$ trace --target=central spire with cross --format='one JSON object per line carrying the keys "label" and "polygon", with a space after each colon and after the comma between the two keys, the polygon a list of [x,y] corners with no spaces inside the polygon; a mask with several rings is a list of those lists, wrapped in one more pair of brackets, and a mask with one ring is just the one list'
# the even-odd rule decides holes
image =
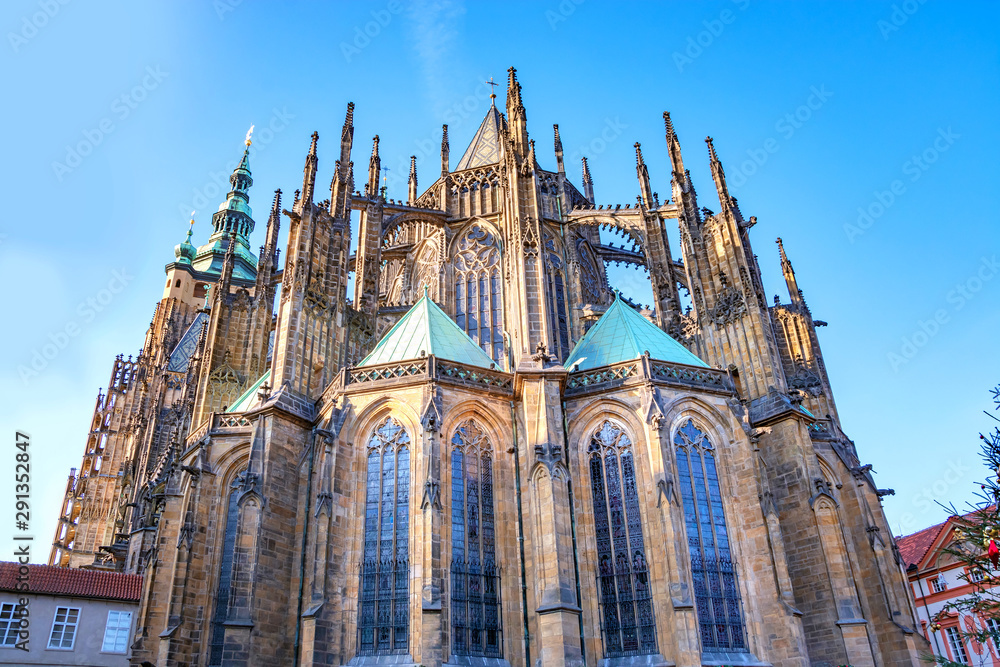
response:
{"label": "central spire with cross", "polygon": [[499,85],[494,81],[492,75],[489,80],[485,82],[491,87],[491,95],[490,93],[491,105],[495,105],[495,101],[496,97],[495,92],[495,87]]}

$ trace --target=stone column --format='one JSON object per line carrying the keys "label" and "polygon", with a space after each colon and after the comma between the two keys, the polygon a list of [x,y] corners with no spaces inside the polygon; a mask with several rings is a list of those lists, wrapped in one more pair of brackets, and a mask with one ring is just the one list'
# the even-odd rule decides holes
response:
{"label": "stone column", "polygon": [[436,386],[430,386],[430,395],[421,419],[423,430],[423,459],[426,463],[422,495],[419,507],[416,512],[416,523],[420,526],[422,534],[419,544],[420,576],[422,580],[419,628],[419,649],[414,651],[415,660],[428,667],[438,667],[446,657],[447,647],[443,640],[444,631],[442,595],[444,577],[441,546],[442,512],[440,473],[441,448],[439,431],[441,420]]}
{"label": "stone column", "polygon": [[524,446],[529,484],[528,528],[534,553],[535,570],[532,576],[537,600],[538,646],[540,663],[546,667],[571,666],[583,666],[580,631],[581,610],[577,602],[577,584],[574,560],[569,488],[569,473],[565,463],[563,420],[560,383],[566,372],[561,366],[543,368],[548,360],[543,348],[535,357],[538,368],[518,368],[525,430]]}

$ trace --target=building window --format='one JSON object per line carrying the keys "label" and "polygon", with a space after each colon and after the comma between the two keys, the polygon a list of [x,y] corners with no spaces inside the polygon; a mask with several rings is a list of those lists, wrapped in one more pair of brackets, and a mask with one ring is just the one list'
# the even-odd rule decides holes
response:
{"label": "building window", "polygon": [[678,473],[691,561],[697,613],[703,648],[708,653],[747,651],[743,618],[735,564],[732,559],[716,465],[714,448],[704,433],[689,420],[675,434]]}
{"label": "building window", "polygon": [[360,655],[373,655],[405,653],[408,647],[409,590],[408,537],[409,488],[409,436],[400,424],[390,417],[377,428],[368,442],[367,481],[364,533],[364,550],[360,586],[361,590],[358,628]]}
{"label": "building window", "polygon": [[127,612],[110,610],[108,615],[102,648],[103,652],[126,653],[128,646],[128,642],[130,634],[132,612]]}
{"label": "building window", "polygon": [[500,615],[500,585],[495,553],[495,529],[494,525],[492,448],[487,436],[472,419],[459,426],[452,439],[453,448],[451,461],[452,487],[452,553],[451,572],[452,654],[464,656],[502,657],[502,625]]}
{"label": "building window", "polygon": [[953,661],[967,665],[969,664],[969,659],[959,630],[953,626],[945,629],[952,655]]}
{"label": "building window", "polygon": [[80,608],[57,607],[48,644],[48,648],[53,649],[61,649],[72,650],[74,645],[77,627],[79,620]]}
{"label": "building window", "polygon": [[225,634],[225,623],[228,612],[233,560],[239,513],[238,500],[245,483],[246,471],[244,468],[234,479],[230,487],[225,516],[225,528],[215,603],[209,661],[209,665],[221,665]]}
{"label": "building window", "polygon": [[567,316],[566,299],[566,293],[561,266],[562,262],[554,252],[549,252],[548,257],[548,264],[546,276],[547,281],[550,316],[550,334],[554,348],[551,350],[558,359],[565,359],[571,351],[569,344],[569,321]]}
{"label": "building window", "polygon": [[598,565],[599,604],[602,622],[602,631],[606,658],[652,654],[658,652],[647,561],[645,551],[631,442],[623,430],[610,421],[605,421],[592,435],[589,451]]}
{"label": "building window", "polygon": [[15,646],[18,638],[20,622],[20,614],[18,614],[14,603],[3,603],[0,607],[0,646]]}
{"label": "building window", "polygon": [[967,581],[971,583],[977,583],[982,581],[984,577],[983,573],[979,568],[974,568],[967,571]]}
{"label": "building window", "polygon": [[947,590],[947,584],[942,575],[940,575],[929,580],[931,588],[934,593],[938,593]]}
{"label": "building window", "polygon": [[494,236],[478,225],[474,225],[458,242],[454,263],[455,275],[456,323],[498,364],[502,363],[503,353],[502,324],[502,306],[500,284],[500,251]]}

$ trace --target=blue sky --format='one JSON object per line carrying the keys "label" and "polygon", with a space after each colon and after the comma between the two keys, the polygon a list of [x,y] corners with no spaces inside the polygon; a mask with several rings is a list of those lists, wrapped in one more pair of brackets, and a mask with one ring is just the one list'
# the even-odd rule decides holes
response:
{"label": "blue sky", "polygon": [[[202,243],[249,124],[257,124],[251,196],[258,227],[250,244],[260,245],[272,191],[297,189],[311,131],[319,131],[319,184],[329,184],[347,101],[356,102],[354,159],[360,188],[374,133],[389,171],[389,197],[406,198],[401,173],[414,153],[423,186],[434,181],[441,123],[449,122],[454,165],[487,109],[490,77],[505,83],[507,67],[516,66],[540,163],[553,169],[551,124],[559,123],[571,176],[579,183],[579,156],[589,155],[598,203],[633,203],[638,192],[632,144],[641,141],[655,191],[666,197],[669,175],[661,113],[670,110],[703,205],[718,210],[703,138],[711,134],[744,214],[760,220],[751,233],[768,292],[784,294],[774,239],[781,235],[814,316],[830,324],[819,333],[843,422],[881,486],[897,490],[884,504],[895,531],[914,531],[943,518],[933,499],[964,501],[982,476],[977,433],[989,427],[989,388],[1000,382],[996,350],[1000,291],[996,209],[1000,65],[995,31],[1000,7],[993,3],[899,2],[811,2],[599,3],[594,0],[488,3],[451,1],[345,3],[183,2],[101,3],[8,0],[0,11],[0,69],[6,93],[0,111],[6,144],[0,174],[5,214],[0,220],[0,277],[5,321],[0,333],[0,437],[12,443],[16,428],[32,434],[32,523],[36,560],[45,561],[69,468],[78,466],[97,389],[106,385],[114,355],[137,353],[162,288],[162,268],[186,232],[188,212],[196,208],[195,241]],[[61,349],[33,375],[18,371],[53,340]],[[0,543],[10,544],[12,517],[0,520]],[[0,496],[12,505],[10,482],[4,475]]]}

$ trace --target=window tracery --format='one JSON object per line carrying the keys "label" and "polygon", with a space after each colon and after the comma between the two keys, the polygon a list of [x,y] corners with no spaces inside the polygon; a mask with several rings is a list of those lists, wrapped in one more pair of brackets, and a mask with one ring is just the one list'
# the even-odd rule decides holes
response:
{"label": "window tracery", "polygon": [[488,437],[474,420],[469,419],[457,428],[452,439],[451,471],[452,475],[452,553],[451,574],[452,654],[502,658],[502,624],[500,614],[500,577],[496,557],[493,493],[493,469],[492,450]]}
{"label": "window tracery", "polygon": [[715,449],[705,434],[689,420],[675,433],[678,475],[691,560],[697,613],[704,652],[743,652],[747,650],[745,630],[736,570],[732,557],[715,459]]}
{"label": "window tracery", "polygon": [[657,653],[657,644],[648,566],[646,558],[631,441],[623,429],[607,419],[592,435],[589,450],[595,529],[597,539],[598,585],[602,630],[606,657],[618,657]]}
{"label": "window tracery", "polygon": [[405,653],[408,647],[409,593],[408,530],[409,506],[409,435],[393,417],[388,417],[373,433],[367,445],[367,466],[364,535],[358,626],[360,655],[375,655]]}
{"label": "window tracery", "polygon": [[503,356],[502,321],[502,298],[500,282],[500,251],[496,240],[492,234],[479,225],[474,225],[458,242],[454,263],[455,271],[455,283],[456,323],[496,362],[501,364]]}

